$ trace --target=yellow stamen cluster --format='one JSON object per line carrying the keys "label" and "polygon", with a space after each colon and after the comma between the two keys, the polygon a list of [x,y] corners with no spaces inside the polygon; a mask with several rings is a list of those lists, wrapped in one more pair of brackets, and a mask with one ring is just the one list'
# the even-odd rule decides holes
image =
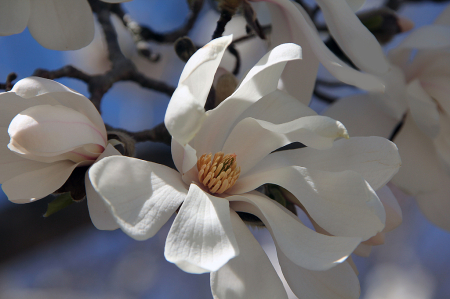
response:
{"label": "yellow stamen cluster", "polygon": [[199,158],[197,162],[198,176],[199,180],[204,186],[208,188],[211,193],[221,194],[222,193],[234,185],[240,174],[240,167],[237,167],[236,158],[236,154],[228,154],[226,155],[222,152],[217,152],[212,159],[212,154],[204,154]]}

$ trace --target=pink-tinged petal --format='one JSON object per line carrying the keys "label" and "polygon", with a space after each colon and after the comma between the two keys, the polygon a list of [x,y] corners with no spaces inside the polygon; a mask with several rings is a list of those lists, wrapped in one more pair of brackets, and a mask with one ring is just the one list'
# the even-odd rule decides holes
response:
{"label": "pink-tinged petal", "polygon": [[252,214],[258,217],[266,225],[277,245],[277,249],[285,254],[289,260],[299,266],[312,270],[326,270],[344,261],[358,245],[361,239],[357,237],[345,237],[327,236],[316,232],[308,228],[293,214],[274,201],[258,192],[252,192],[237,196],[231,196],[227,197],[233,210]]}
{"label": "pink-tinged petal", "polygon": [[31,0],[31,14],[28,23],[28,27],[31,34],[41,45],[49,49],[56,50],[76,50],[86,46],[94,39],[94,18],[90,7],[87,1],[83,0]]}
{"label": "pink-tinged petal", "polygon": [[25,172],[2,183],[2,188],[9,200],[15,203],[28,203],[44,197],[56,191],[64,184],[71,174],[77,164],[70,161],[61,161],[55,163],[47,164],[48,166],[44,168],[40,168],[32,171]]}
{"label": "pink-tinged petal", "polygon": [[86,116],[106,138],[106,129],[100,114],[90,100],[85,97],[81,94],[69,88],[58,82],[51,80],[38,77],[29,77],[21,80],[16,83],[11,91],[26,99],[31,99],[34,105],[45,104],[54,105],[62,105],[80,112]]}
{"label": "pink-tinged petal", "polygon": [[391,190],[388,186],[384,186],[376,192],[379,198],[383,205],[386,212],[386,220],[385,227],[383,232],[387,232],[391,231],[397,227],[402,223],[402,212],[397,200]]}
{"label": "pink-tinged petal", "polygon": [[359,256],[364,257],[369,257],[372,250],[373,246],[361,243],[355,250],[353,253]]}
{"label": "pink-tinged petal", "polygon": [[338,172],[347,170],[351,170],[360,174],[371,186],[375,191],[383,186],[398,172],[401,162],[396,145],[385,138],[373,136],[371,137],[356,137],[348,139],[342,139],[335,141],[331,149],[318,150],[309,147],[292,150],[279,151],[270,154],[247,173],[242,175],[241,177],[271,170],[272,169],[294,165],[323,171]]}
{"label": "pink-tinged petal", "polygon": [[205,192],[195,184],[191,184],[188,194],[175,219],[170,230],[166,241],[165,250],[165,258],[170,262],[174,263],[183,270],[190,273],[204,273],[218,270],[231,259],[239,255],[239,248],[231,225],[229,204],[226,199],[215,197]]}
{"label": "pink-tinged petal", "polygon": [[279,78],[287,61],[296,60],[301,59],[301,49],[298,45],[290,44],[284,44],[275,48],[266,54],[248,73],[236,91],[216,108],[207,112],[207,117],[202,127],[196,137],[191,144],[198,153],[214,153],[220,151],[237,118],[249,107],[254,103],[266,95],[276,90]]}
{"label": "pink-tinged petal", "polygon": [[397,120],[384,112],[385,111],[376,103],[381,100],[378,95],[363,94],[359,94],[339,99],[336,103],[334,103],[325,111],[324,115],[338,120],[342,122],[348,131],[349,136],[381,136],[386,138],[390,137],[391,134],[398,122]]}
{"label": "pink-tinged petal", "polygon": [[[56,160],[69,159],[75,162],[87,160],[91,160],[95,161],[106,146],[106,141],[105,137],[86,116],[72,109],[62,106],[39,105],[27,109],[21,112],[12,120],[8,130],[11,140],[8,146],[10,149],[24,155],[27,158],[39,160],[37,157],[50,157]],[[52,162],[46,160],[43,162]]]}
{"label": "pink-tinged petal", "polygon": [[89,178],[96,192],[100,194],[116,221],[124,232],[136,240],[144,240],[154,236],[167,221],[181,204],[187,195],[187,187],[182,181],[179,173],[165,166],[137,159],[120,156],[111,156],[96,162],[89,170]]}
{"label": "pink-tinged petal", "polygon": [[300,102],[299,100],[284,92],[279,90],[276,90],[271,93],[263,97],[246,109],[235,121],[236,124],[242,120],[248,117],[269,122],[271,123],[278,124],[289,122],[302,117],[317,115],[317,113],[313,110]]}
{"label": "pink-tinged petal", "polygon": [[195,53],[188,61],[181,75],[177,88],[172,96],[167,109],[164,122],[169,132],[180,144],[184,146],[193,138],[200,128],[205,118],[205,113],[204,106],[214,78],[214,75],[226,49],[232,40],[232,35],[213,40]]}
{"label": "pink-tinged petal", "polygon": [[13,1],[1,1],[0,6],[0,35],[4,36],[21,33],[27,26],[28,21],[30,14],[31,9],[29,0],[15,0]]}
{"label": "pink-tinged petal", "polygon": [[[315,55],[313,50],[308,42],[302,29],[298,27],[292,15],[286,15],[280,7],[271,3],[267,3],[271,15],[272,25],[272,32],[270,36],[270,43],[272,48],[284,43],[292,43],[301,45],[302,49],[302,56],[307,59],[292,61],[287,64],[281,76],[282,88],[292,95],[293,95],[304,104],[308,105],[311,100],[312,93],[314,88],[319,62]],[[304,15],[307,14],[301,6],[294,3],[298,10]],[[305,17],[306,21],[309,21],[309,25],[314,26],[309,18]]]}
{"label": "pink-tinged petal", "polygon": [[361,243],[363,244],[371,246],[376,246],[381,245],[385,243],[385,236],[384,232],[379,232],[374,236],[363,242]]}
{"label": "pink-tinged petal", "polygon": [[359,237],[366,240],[383,230],[385,221],[385,211],[380,201],[373,190],[360,174],[353,171],[329,172],[295,166],[290,166],[253,174],[238,179],[233,187],[226,192],[230,194],[241,194],[253,190],[266,183],[276,184],[290,191],[299,201],[314,220],[324,229],[333,235],[351,237]]}
{"label": "pink-tinged petal", "polygon": [[417,202],[420,208],[424,214],[432,223],[445,230],[450,231],[450,219],[449,215],[450,211],[450,202],[449,198],[450,190],[450,178],[447,174],[442,180],[442,182],[438,189],[433,192],[425,193],[419,193],[416,197]]}
{"label": "pink-tinged petal", "polygon": [[369,30],[363,25],[359,19],[348,5],[345,0],[318,0],[317,3],[320,7],[329,31],[340,47],[343,51],[358,68],[365,72],[380,75],[386,73],[389,69],[389,65],[385,57],[381,47],[377,40]]}
{"label": "pink-tinged petal", "polygon": [[[90,217],[92,222],[97,229],[102,230],[114,230],[120,227],[115,220],[106,204],[101,195],[97,193],[90,182],[88,172],[86,172],[85,179],[85,184],[87,201]],[[116,155],[120,156],[121,154],[109,143],[105,150],[99,157],[97,160],[98,161],[106,157]]]}
{"label": "pink-tinged petal", "polygon": [[408,84],[407,91],[408,98],[409,102],[410,111],[411,115],[419,129],[431,138],[437,137],[440,129],[439,118],[439,114],[438,107],[436,103],[426,92],[421,86],[419,80],[417,79]]}
{"label": "pink-tinged petal", "polygon": [[257,241],[243,222],[235,212],[231,210],[231,221],[239,249],[239,255],[229,261],[217,271],[211,273],[211,290],[214,298],[227,299],[271,299],[275,298],[280,299],[287,298],[286,292],[281,281],[267,256]]}
{"label": "pink-tinged petal", "polygon": [[[341,137],[348,137],[347,132],[341,123],[330,118],[322,116],[307,116],[282,124],[275,124],[251,118],[247,118],[238,123],[228,137],[222,149],[223,152],[236,154],[239,167],[241,167],[241,174],[243,175],[271,152],[285,145],[298,141],[309,147],[320,149],[330,148],[333,144],[334,139]],[[259,141],[264,140],[264,142]]]}
{"label": "pink-tinged petal", "polygon": [[305,269],[294,264],[280,251],[278,249],[278,259],[285,278],[294,294],[300,299],[320,298],[321,299],[357,299],[360,295],[360,288],[359,281],[355,273],[349,263],[346,261],[326,271],[313,271]]}
{"label": "pink-tinged petal", "polygon": [[[372,74],[360,72],[350,67],[329,50],[325,45],[318,34],[317,31],[309,26],[310,22],[306,20],[307,17],[303,15],[291,1],[287,0],[254,0],[254,2],[266,1],[277,5],[282,11],[286,20],[292,19],[295,23],[294,25],[302,29],[306,40],[301,44],[308,43],[317,58],[331,74],[339,80],[348,84],[353,85],[365,90],[376,92],[383,92],[385,89],[385,83]],[[377,52],[372,50],[369,52]],[[308,59],[305,55],[305,59]]]}
{"label": "pink-tinged petal", "polygon": [[399,151],[402,161],[402,166],[397,174],[393,177],[392,182],[398,187],[404,191],[412,195],[417,195],[421,193],[425,193],[434,191],[440,188],[443,172],[431,139],[426,136],[415,124],[410,114],[408,114],[401,129],[394,139]]}

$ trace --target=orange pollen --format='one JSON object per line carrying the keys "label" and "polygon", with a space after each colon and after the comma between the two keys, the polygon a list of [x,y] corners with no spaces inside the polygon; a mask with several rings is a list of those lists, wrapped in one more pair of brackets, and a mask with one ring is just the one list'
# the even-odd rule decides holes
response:
{"label": "orange pollen", "polygon": [[240,175],[240,167],[237,167],[236,158],[236,154],[226,154],[225,156],[223,152],[217,152],[212,159],[212,153],[202,155],[197,161],[198,177],[199,181],[212,193],[220,194],[233,186]]}

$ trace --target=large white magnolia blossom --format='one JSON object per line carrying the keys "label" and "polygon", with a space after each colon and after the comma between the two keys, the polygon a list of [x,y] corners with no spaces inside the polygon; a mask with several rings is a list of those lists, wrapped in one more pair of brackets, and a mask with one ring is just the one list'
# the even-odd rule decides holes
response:
{"label": "large white magnolia blossom", "polygon": [[384,92],[391,93],[392,76],[395,70],[390,67],[377,40],[361,22],[354,12],[364,4],[365,0],[315,0],[321,10],[330,33],[347,56],[361,71],[356,70],[348,65],[331,52],[323,42],[309,16],[301,6],[291,0],[249,0],[256,2],[267,2],[272,18],[272,28],[271,41],[272,47],[289,42],[301,45],[304,59],[288,63],[281,78],[283,88],[293,95],[305,104],[309,103],[314,88],[319,62],[337,79],[348,84],[373,92]]}
{"label": "large white magnolia blossom", "polygon": [[[396,101],[393,106],[402,107],[401,113],[404,117],[403,124],[394,138],[402,158],[403,166],[392,182],[408,193],[415,196],[421,209],[431,222],[445,229],[450,230],[450,154],[450,7],[447,7],[433,25],[425,26],[414,31],[397,47],[389,53],[390,62],[401,70],[397,81],[404,83],[398,85],[398,97],[392,98],[383,95],[365,94],[353,96],[341,99],[327,111],[326,115],[337,118],[342,121],[353,136],[365,136],[376,135],[386,137],[391,136],[399,121],[393,117],[392,111],[385,108],[388,102]],[[414,49],[418,49],[411,61],[411,55]]]}
{"label": "large white magnolia blossom", "polygon": [[[283,273],[295,294],[300,298],[359,298],[359,283],[354,270],[346,259],[360,243],[382,231],[385,226],[386,213],[374,190],[381,188],[398,170],[400,162],[396,147],[392,142],[380,137],[368,137],[334,140],[340,137],[348,138],[347,131],[340,122],[316,114],[298,100],[277,89],[278,80],[287,62],[301,58],[301,48],[293,44],[280,45],[265,55],[249,72],[236,91],[216,108],[207,112],[203,108],[217,68],[226,48],[232,40],[230,35],[212,41],[195,53],[187,63],[166,112],[165,123],[172,136],[172,155],[177,171],[159,164],[122,156],[106,157],[90,168],[89,176],[96,191],[100,193],[121,229],[136,240],[143,240],[154,236],[176,211],[176,216],[166,240],[165,258],[185,271],[192,273],[211,272],[211,287],[214,298],[287,298],[284,288],[269,260],[240,217],[239,213],[252,214],[261,220],[273,236]],[[290,191],[299,205],[303,206],[317,224],[333,236],[318,233],[308,228],[293,214],[278,203],[254,189],[266,183],[277,184]],[[295,150],[272,152],[278,148],[298,140],[307,147]]]}
{"label": "large white magnolia blossom", "polygon": [[[120,154],[112,145],[108,143],[106,129],[101,117],[94,105],[84,96],[55,81],[36,77],[30,77],[21,80],[14,85],[13,89],[9,92],[0,93],[0,181],[2,188],[9,200],[15,203],[29,203],[46,196],[58,190],[67,180],[73,171],[77,167],[90,165],[107,156]],[[100,229],[114,229],[118,228],[102,201],[92,187],[88,179],[85,179],[90,216],[95,226]]]}
{"label": "large white magnolia blossom", "polygon": [[[74,50],[82,48],[88,45],[94,39],[94,20],[91,8],[87,0],[0,0],[0,35],[4,36],[21,33],[27,27],[34,38],[43,46],[49,49],[58,50]],[[111,3],[117,3],[126,2],[132,0],[102,0],[100,1]]]}

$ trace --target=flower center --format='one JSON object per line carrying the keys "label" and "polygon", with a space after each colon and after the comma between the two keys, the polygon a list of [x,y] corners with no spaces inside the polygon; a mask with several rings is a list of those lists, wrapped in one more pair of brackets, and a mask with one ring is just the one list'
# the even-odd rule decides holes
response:
{"label": "flower center", "polygon": [[222,151],[215,154],[213,158],[211,153],[202,155],[197,162],[198,176],[199,180],[204,186],[208,188],[211,193],[221,194],[222,193],[234,185],[240,174],[240,167],[237,167],[236,158],[236,154],[229,154],[225,155]]}

